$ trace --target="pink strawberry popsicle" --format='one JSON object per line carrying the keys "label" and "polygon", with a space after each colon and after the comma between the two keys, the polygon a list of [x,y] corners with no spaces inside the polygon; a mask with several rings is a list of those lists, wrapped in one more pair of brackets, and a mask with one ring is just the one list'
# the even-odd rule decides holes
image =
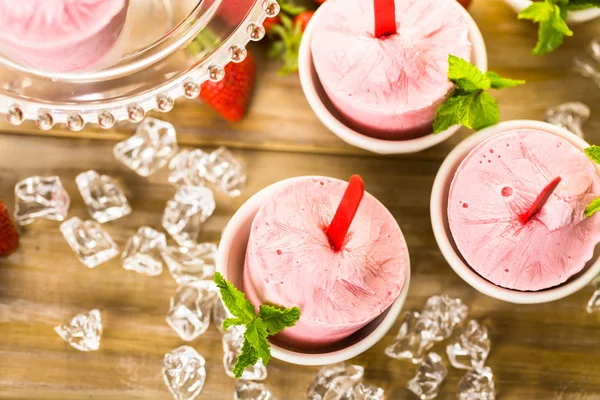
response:
{"label": "pink strawberry popsicle", "polygon": [[374,37],[374,0],[328,0],[321,6],[313,19],[314,31],[311,46],[315,69],[328,97],[349,125],[360,132],[373,137],[392,140],[410,139],[431,133],[436,110],[445,100],[454,87],[447,77],[449,53],[470,61],[472,45],[470,41],[468,24],[461,6],[454,0],[395,0],[395,13],[397,33],[380,37]]}
{"label": "pink strawberry popsicle", "polygon": [[[454,241],[465,261],[480,275],[495,284],[503,287],[525,291],[536,291],[557,286],[581,271],[592,257],[596,245],[600,240],[600,214],[585,218],[584,211],[593,199],[600,197],[600,179],[593,164],[582,151],[563,138],[547,132],[529,129],[519,129],[494,136],[481,143],[463,160],[456,173],[450,189],[448,205],[448,219]],[[536,209],[538,213],[527,213]]]}
{"label": "pink strawberry popsicle", "polygon": [[348,184],[339,180],[321,177],[306,177],[291,182],[262,205],[253,222],[247,249],[243,278],[243,288],[249,300],[257,305],[267,303],[288,307],[297,306],[301,309],[300,319],[294,327],[285,330],[277,336],[278,340],[296,348],[313,349],[334,343],[352,334],[381,314],[394,302],[403,287],[408,261],[408,252],[404,238],[396,221],[386,208],[372,196],[365,192],[341,250],[335,252],[326,233]]}
{"label": "pink strawberry popsicle", "polygon": [[119,60],[121,51],[117,48],[126,21],[128,0],[0,0],[0,52],[16,62],[38,70],[56,72],[66,72],[86,70],[105,67]]}

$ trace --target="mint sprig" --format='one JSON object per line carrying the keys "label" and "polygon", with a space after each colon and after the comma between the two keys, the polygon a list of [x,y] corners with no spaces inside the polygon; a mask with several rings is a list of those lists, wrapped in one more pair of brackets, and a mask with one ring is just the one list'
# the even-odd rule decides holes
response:
{"label": "mint sprig", "polygon": [[500,89],[513,87],[524,84],[525,80],[516,80],[505,78],[494,72],[483,73],[477,67],[463,59],[449,54],[448,78],[455,84],[456,88],[451,97],[438,107],[435,118],[433,133],[439,133],[455,125],[459,124],[472,129],[478,130],[496,124],[500,118],[499,108],[495,99],[486,91],[491,88]]}
{"label": "mint sprig", "polygon": [[[600,146],[593,145],[583,150],[587,157],[595,163],[600,164]],[[590,204],[586,208],[584,212],[585,217],[587,218],[591,216],[596,212],[600,210],[600,198],[595,198],[597,199],[592,200]]]}
{"label": "mint sprig", "polygon": [[533,52],[534,55],[545,55],[557,49],[563,43],[565,36],[571,37],[573,33],[567,25],[566,20],[568,12],[591,8],[600,7],[600,0],[545,0],[543,1],[533,2],[530,6],[524,9],[518,16],[519,19],[524,19],[532,21],[539,24],[538,33],[538,40]]}
{"label": "mint sprig", "polygon": [[245,327],[244,337],[241,352],[234,367],[233,374],[240,379],[245,369],[254,365],[261,359],[265,366],[269,363],[271,356],[270,345],[267,338],[295,325],[300,316],[300,311],[298,307],[286,308],[268,305],[261,305],[257,316],[253,304],[246,298],[244,293],[240,291],[217,272],[214,277],[214,281],[219,289],[223,303],[234,317],[226,319],[223,323],[223,330],[227,330],[230,326],[239,325]]}

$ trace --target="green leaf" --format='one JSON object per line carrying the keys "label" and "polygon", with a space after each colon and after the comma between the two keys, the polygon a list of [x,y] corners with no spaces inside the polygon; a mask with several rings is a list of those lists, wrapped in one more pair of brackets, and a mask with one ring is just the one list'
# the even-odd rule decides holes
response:
{"label": "green leaf", "polygon": [[538,55],[548,54],[558,48],[563,42],[565,36],[572,36],[573,32],[568,27],[565,20],[567,12],[565,4],[560,6],[551,1],[544,2],[535,2],[524,10],[519,15],[519,19],[527,19],[539,24],[538,35],[538,41],[532,53]]}
{"label": "green leaf", "polygon": [[566,9],[570,11],[587,9],[592,8],[600,8],[600,0],[570,0],[568,4],[566,5]]}
{"label": "green leaf", "polygon": [[228,318],[223,321],[222,326],[223,331],[227,331],[228,328],[235,325],[245,325],[245,324],[241,319],[237,318]]}
{"label": "green leaf", "polygon": [[491,88],[498,89],[509,88],[514,87],[525,84],[527,82],[524,80],[516,80],[502,77],[495,72],[489,71],[485,74],[490,80],[491,84]]}
{"label": "green leaf", "polygon": [[481,91],[479,92],[455,96],[449,99],[437,109],[434,125],[434,133],[439,133],[455,125],[459,124],[472,129],[479,130],[497,123],[500,117],[499,113],[499,109],[495,99],[486,92]]}
{"label": "green leaf", "polygon": [[448,72],[448,78],[455,83],[456,87],[464,92],[469,93],[479,90],[486,90],[490,88],[490,79],[477,68],[477,67],[463,59],[450,54],[448,60],[449,65]]}
{"label": "green leaf", "polygon": [[289,327],[294,326],[300,316],[300,310],[297,306],[289,309],[276,307],[268,305],[260,305],[258,316],[264,323],[269,335],[274,335]]}
{"label": "green leaf", "polygon": [[243,324],[247,324],[251,322],[256,318],[255,307],[250,301],[246,299],[245,295],[229,282],[225,280],[220,273],[216,272],[215,274],[214,281],[219,289],[223,303],[232,314],[239,319]]}
{"label": "green leaf", "polygon": [[499,108],[495,98],[486,92],[481,92],[473,97],[471,102],[469,103],[468,120],[468,124],[464,126],[477,130],[479,130],[495,124],[499,122],[500,116]]}
{"label": "green leaf", "polygon": [[258,318],[246,326],[246,330],[244,334],[245,341],[256,350],[258,358],[262,359],[265,366],[269,363],[271,357],[270,350],[270,346],[267,340],[268,334],[265,324],[260,318]]}
{"label": "green leaf", "polygon": [[460,95],[451,97],[438,108],[435,116],[433,133],[436,134],[442,132],[455,125],[461,124],[464,119],[464,114],[466,110],[465,103],[470,94]]}
{"label": "green leaf", "polygon": [[298,15],[306,10],[304,7],[281,1],[280,2],[280,7],[283,12],[289,15],[294,16]]}
{"label": "green leaf", "polygon": [[534,2],[529,6],[521,11],[518,16],[519,19],[531,20],[536,23],[549,20],[554,11],[555,4],[539,1],[541,2]]}
{"label": "green leaf", "polygon": [[237,378],[241,378],[243,373],[245,369],[254,365],[258,362],[259,358],[257,352],[247,340],[244,340],[241,350],[233,370],[234,376]]}
{"label": "green leaf", "polygon": [[586,207],[585,212],[585,217],[588,218],[592,216],[595,212],[600,210],[600,198],[596,198]]}
{"label": "green leaf", "polygon": [[600,146],[592,145],[584,150],[584,151],[588,158],[589,158],[593,161],[598,164],[600,164]]}

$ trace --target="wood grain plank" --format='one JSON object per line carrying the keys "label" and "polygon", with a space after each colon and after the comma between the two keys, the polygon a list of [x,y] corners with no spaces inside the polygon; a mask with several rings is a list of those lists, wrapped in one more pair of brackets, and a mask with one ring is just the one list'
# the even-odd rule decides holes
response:
{"label": "wood grain plank", "polygon": [[[175,109],[167,114],[152,113],[152,115],[172,122],[178,130],[180,142],[190,145],[225,145],[231,147],[253,149],[364,155],[365,152],[347,145],[326,129],[316,118],[303,95],[297,75],[277,76],[279,65],[265,58],[266,41],[251,47],[259,64],[255,94],[248,116],[241,122],[233,124],[224,121],[212,111],[198,101],[182,100],[177,102]],[[592,118],[587,127],[587,132],[598,132],[600,128],[600,103],[598,99],[598,88],[590,81],[576,75],[570,70],[573,57],[581,52],[592,38],[600,35],[600,24],[596,21],[574,27],[575,37],[566,39],[564,46],[556,52],[546,57],[537,57],[530,55],[535,43],[537,28],[530,22],[517,20],[515,13],[501,0],[475,0],[470,10],[481,30],[487,45],[490,69],[508,76],[527,79],[529,83],[525,87],[495,92],[501,108],[502,120],[517,119],[542,119],[545,108],[567,101],[581,101],[592,107]],[[115,140],[124,138],[132,133],[133,127],[128,123],[121,123],[114,129],[106,131],[93,127],[86,128],[83,132],[73,133],[60,126],[47,133],[42,133],[30,122],[18,127],[14,127],[2,120],[0,130],[25,134]],[[465,129],[444,143],[426,151],[406,157],[415,158],[441,158],[468,133]]]}
{"label": "wood grain plank", "polygon": [[[165,322],[169,299],[177,287],[167,271],[157,277],[145,277],[122,269],[117,259],[90,270],[79,263],[58,231],[58,222],[39,221],[22,230],[22,244],[18,253],[0,261],[0,399],[170,399],[160,374],[162,355],[183,343]],[[598,336],[600,316],[586,314],[583,307],[592,290],[586,289],[557,303],[529,306],[516,306],[485,297],[469,287],[448,266],[438,249],[430,226],[428,204],[431,185],[441,160],[409,160],[401,158],[308,154],[247,150],[236,151],[246,162],[249,172],[249,185],[240,198],[230,200],[218,194],[216,214],[208,220],[201,240],[217,242],[226,222],[243,201],[266,185],[291,176],[318,174],[346,179],[353,173],[362,174],[368,190],[388,207],[400,224],[409,245],[413,277],[405,309],[420,309],[429,296],[443,292],[460,297],[471,307],[471,315],[489,326],[493,347],[489,362],[495,373],[500,399],[600,399],[600,340]],[[0,134],[0,196],[13,208],[12,188],[18,180],[34,174],[59,174],[72,198],[70,216],[89,217],[73,181],[78,172],[92,168],[115,177],[123,184],[134,211],[132,215],[104,225],[120,246],[143,224],[159,228],[162,209],[175,190],[167,183],[164,169],[148,179],[141,178],[114,161],[111,151],[113,142]],[[352,361],[365,366],[368,381],[384,387],[390,400],[413,399],[404,386],[416,370],[412,364],[387,358],[384,353],[398,329],[397,324],[380,343]],[[54,333],[53,325],[69,320],[75,313],[92,308],[101,309],[105,330],[99,352],[81,353],[71,348]],[[207,360],[208,380],[200,399],[215,400],[231,399],[234,383],[222,370],[222,353],[219,332],[212,326],[207,333],[191,343]],[[301,400],[317,368],[294,366],[274,360],[270,366],[267,383],[281,400]],[[452,369],[438,399],[455,399],[455,387],[463,372]],[[433,350],[444,353],[443,345],[437,345]]]}

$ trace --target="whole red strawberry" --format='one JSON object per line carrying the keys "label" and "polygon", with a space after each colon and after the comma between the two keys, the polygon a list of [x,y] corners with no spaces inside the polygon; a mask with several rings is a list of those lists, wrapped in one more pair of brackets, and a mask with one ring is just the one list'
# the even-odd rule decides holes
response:
{"label": "whole red strawberry", "polygon": [[14,224],[11,219],[6,208],[0,200],[0,257],[5,257],[11,254],[15,251],[18,246],[19,242],[19,235]]}
{"label": "whole red strawberry", "polygon": [[255,78],[255,63],[253,58],[249,52],[246,58],[240,63],[235,63],[231,62],[225,66],[225,76],[221,81],[216,82],[207,81],[201,85],[201,90],[200,97],[205,103],[216,111],[225,119],[232,122],[239,121],[244,115],[247,109],[252,92]]}
{"label": "whole red strawberry", "polygon": [[300,27],[302,32],[304,32],[308,24],[312,17],[313,17],[314,13],[313,11],[304,11],[296,16],[293,21],[295,25],[301,26]]}
{"label": "whole red strawberry", "polygon": [[471,0],[456,0],[466,9],[468,8],[471,2]]}

